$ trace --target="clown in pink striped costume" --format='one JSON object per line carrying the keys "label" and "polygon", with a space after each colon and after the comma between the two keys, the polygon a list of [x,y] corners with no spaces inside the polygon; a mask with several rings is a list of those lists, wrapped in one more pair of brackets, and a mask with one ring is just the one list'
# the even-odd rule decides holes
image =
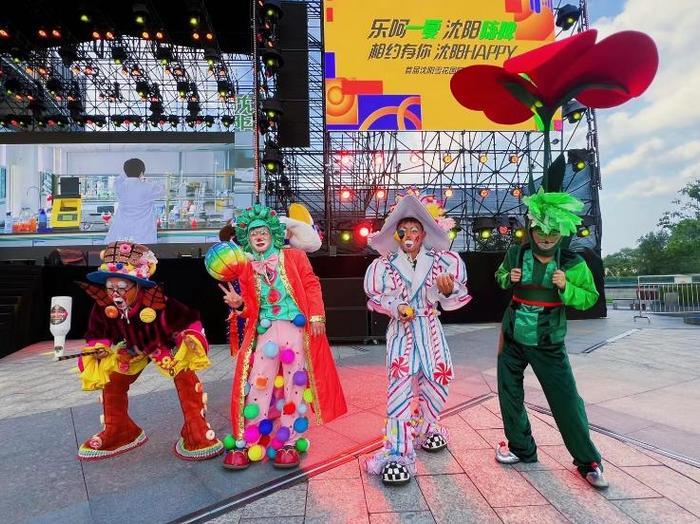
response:
{"label": "clown in pink striped costume", "polygon": [[387,219],[381,231],[370,238],[369,244],[383,255],[371,264],[366,273],[364,284],[369,309],[391,317],[387,333],[388,398],[384,448],[366,463],[367,472],[381,475],[386,484],[405,483],[415,471],[415,444],[428,451],[437,451],[446,448],[448,434],[438,423],[439,415],[447,399],[448,386],[453,377],[452,361],[438,315],[438,305],[444,310],[455,310],[467,304],[471,298],[468,293],[466,267],[458,254],[447,250],[450,242],[447,233],[433,217],[430,203],[434,203],[436,209],[442,210],[433,197],[423,197],[422,201],[412,193],[401,199]]}

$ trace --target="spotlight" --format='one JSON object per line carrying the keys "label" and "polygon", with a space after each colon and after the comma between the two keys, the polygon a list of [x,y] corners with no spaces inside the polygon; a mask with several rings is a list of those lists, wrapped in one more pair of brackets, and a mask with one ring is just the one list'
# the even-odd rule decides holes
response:
{"label": "spotlight", "polygon": [[455,239],[458,233],[457,229],[455,228],[448,230],[448,238],[452,241]]}
{"label": "spotlight", "polygon": [[490,189],[486,188],[484,188],[479,190],[479,194],[481,198],[487,198],[490,193]]}
{"label": "spotlight", "polygon": [[515,154],[511,154],[509,158],[511,164],[518,164],[520,159],[519,155]]}
{"label": "spotlight", "polygon": [[579,8],[570,4],[566,4],[557,10],[555,25],[564,30],[568,30],[579,20],[581,13]]}
{"label": "spotlight", "polygon": [[562,114],[563,118],[566,118],[569,123],[575,123],[581,120],[583,116],[586,112],[588,108],[575,100],[569,100],[562,108]]}
{"label": "spotlight", "polygon": [[167,119],[169,125],[173,126],[174,127],[178,125],[179,125],[180,120],[178,116],[176,115],[169,115]]}
{"label": "spotlight", "polygon": [[269,173],[274,174],[280,171],[282,166],[282,156],[278,148],[271,145],[266,145],[264,153],[262,159],[262,163],[265,168]]}
{"label": "spotlight", "polygon": [[483,164],[487,163],[488,161],[488,155],[485,153],[481,153],[479,156],[479,162]]}
{"label": "spotlight", "polygon": [[590,161],[590,152],[586,149],[572,149],[568,151],[568,161],[571,165],[574,172],[575,173],[583,170]]}
{"label": "spotlight", "polygon": [[192,10],[189,15],[188,20],[189,25],[194,28],[198,27],[200,25],[201,21],[201,12],[198,10]]}
{"label": "spotlight", "polygon": [[102,37],[100,32],[96,30],[94,30],[91,34],[92,38],[95,40],[100,40]]}
{"label": "spotlight", "polygon": [[91,18],[89,14],[85,12],[81,12],[79,16],[79,20],[83,23],[89,23],[91,20]]}
{"label": "spotlight", "polygon": [[111,47],[111,55],[113,60],[115,64],[121,65],[128,59],[128,54],[125,48],[121,47]]}
{"label": "spotlight", "polygon": [[148,95],[150,91],[148,82],[144,81],[137,81],[135,84],[135,89],[137,94],[138,94],[141,99],[145,99]]}
{"label": "spotlight", "polygon": [[349,242],[352,238],[352,234],[350,231],[344,230],[346,231],[341,231],[340,236],[340,240],[345,243]]}
{"label": "spotlight", "polygon": [[160,41],[164,40],[165,36],[164,32],[162,31],[157,31],[155,34],[155,38]]}
{"label": "spotlight", "polygon": [[177,81],[176,84],[178,95],[181,99],[185,98],[189,90],[189,83],[186,81]]}
{"label": "spotlight", "polygon": [[60,94],[63,90],[63,85],[59,79],[55,78],[50,78],[46,83],[46,90],[53,96]]}
{"label": "spotlight", "polygon": [[197,101],[189,101],[187,104],[187,109],[191,116],[196,117],[201,111],[201,107],[199,102]]}
{"label": "spotlight", "polygon": [[263,112],[265,116],[269,122],[277,122],[284,113],[280,101],[275,98],[270,98],[262,101],[261,107]]}
{"label": "spotlight", "polygon": [[167,47],[159,47],[156,51],[156,58],[161,65],[166,65],[170,64],[173,60],[173,53],[171,49]]}
{"label": "spotlight", "polygon": [[115,39],[115,33],[112,31],[106,31],[105,34],[105,39],[112,41]]}
{"label": "spotlight", "polygon": [[213,127],[215,120],[214,116],[210,115],[206,115],[204,118],[204,124],[209,128]]}
{"label": "spotlight", "polygon": [[152,101],[149,106],[149,111],[155,116],[159,116],[163,114],[164,113],[164,109],[162,101]]}
{"label": "spotlight", "polygon": [[233,125],[234,125],[234,118],[229,115],[225,115],[220,118],[220,120],[221,124],[227,129]]}
{"label": "spotlight", "polygon": [[481,241],[488,240],[492,236],[494,228],[496,227],[496,222],[494,218],[486,217],[478,217],[474,219],[472,226],[472,231],[476,238]]}
{"label": "spotlight", "polygon": [[590,236],[590,230],[588,226],[583,225],[579,225],[577,228],[577,236],[583,238]]}
{"label": "spotlight", "polygon": [[375,193],[375,198],[378,200],[382,200],[386,198],[386,191],[383,189],[378,189]]}
{"label": "spotlight", "polygon": [[445,191],[444,194],[446,198],[449,198],[453,196],[454,195],[454,191],[453,189],[448,187]]}
{"label": "spotlight", "polygon": [[526,233],[525,228],[521,227],[517,227],[519,228],[513,229],[512,234],[513,238],[520,241],[524,239],[526,235]]}
{"label": "spotlight", "polygon": [[443,156],[442,160],[444,164],[449,164],[451,161],[452,163],[452,158],[451,154],[447,153]]}
{"label": "spotlight", "polygon": [[345,201],[350,200],[352,196],[352,192],[348,189],[342,189],[340,193],[340,198]]}
{"label": "spotlight", "polygon": [[226,80],[218,80],[217,83],[217,89],[219,96],[223,98],[229,96],[233,94],[233,87],[230,81]]}
{"label": "spotlight", "polygon": [[134,3],[132,10],[134,16],[134,20],[136,24],[141,26],[146,25],[150,14],[148,9],[145,4],[141,3]]}
{"label": "spotlight", "polygon": [[522,195],[522,189],[518,187],[514,187],[511,191],[512,196],[516,198],[520,198]]}
{"label": "spotlight", "polygon": [[130,75],[135,78],[139,78],[143,76],[143,72],[141,70],[139,66],[133,66],[130,72]]}
{"label": "spotlight", "polygon": [[37,32],[38,36],[43,39],[48,38],[49,34],[46,29],[42,28],[40,28]]}
{"label": "spotlight", "polygon": [[193,40],[198,41],[200,40],[200,36],[199,32],[196,32],[196,31],[192,33],[192,36]]}
{"label": "spotlight", "polygon": [[500,224],[497,229],[500,236],[506,236],[510,234],[510,228],[509,226],[505,224]]}
{"label": "spotlight", "polygon": [[273,74],[279,70],[284,64],[284,60],[281,53],[275,48],[265,47],[261,54],[267,72]]}
{"label": "spotlight", "polygon": [[356,236],[363,240],[367,238],[372,231],[371,225],[367,223],[360,223],[355,229]]}
{"label": "spotlight", "polygon": [[59,28],[53,28],[51,32],[52,37],[56,39],[60,39],[62,36],[62,34]]}
{"label": "spotlight", "polygon": [[221,60],[221,56],[217,50],[212,48],[206,48],[204,51],[204,59],[209,66],[213,65]]}
{"label": "spotlight", "polygon": [[209,32],[205,33],[205,39],[210,42],[214,40],[214,37],[213,33]]}
{"label": "spotlight", "polygon": [[141,34],[142,39],[146,40],[150,40],[151,38],[151,36],[149,32],[147,31],[143,31]]}
{"label": "spotlight", "polygon": [[283,11],[281,7],[281,0],[265,0],[262,4],[262,14],[265,20],[277,20],[283,17]]}

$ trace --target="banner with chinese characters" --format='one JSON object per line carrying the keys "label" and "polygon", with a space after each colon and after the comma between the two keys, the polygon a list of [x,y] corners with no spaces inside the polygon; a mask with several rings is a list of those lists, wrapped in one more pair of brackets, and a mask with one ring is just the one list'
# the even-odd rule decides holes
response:
{"label": "banner with chinese characters", "polygon": [[457,103],[450,91],[450,78],[458,69],[475,64],[503,65],[504,60],[554,41],[554,25],[551,0],[324,0],[324,11],[326,125],[329,130],[538,130],[534,119],[514,126],[495,125],[481,113],[468,110]]}

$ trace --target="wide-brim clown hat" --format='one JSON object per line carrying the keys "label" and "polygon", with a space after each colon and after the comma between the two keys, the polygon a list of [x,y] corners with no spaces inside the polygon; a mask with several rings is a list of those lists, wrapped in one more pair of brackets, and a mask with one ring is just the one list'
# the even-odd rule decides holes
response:
{"label": "wide-brim clown hat", "polygon": [[425,234],[423,245],[427,249],[433,249],[439,251],[448,250],[451,243],[447,231],[441,227],[422,202],[413,194],[409,194],[401,199],[385,221],[383,226],[379,232],[371,235],[368,239],[368,245],[377,251],[384,257],[398,249],[399,245],[395,237],[395,232],[400,221],[406,218],[413,218],[420,222],[423,227]]}
{"label": "wide-brim clown hat", "polygon": [[313,219],[306,207],[298,203],[293,203],[288,207],[287,217],[280,217],[280,221],[285,225],[289,235],[288,241],[291,247],[302,250],[308,253],[312,253],[319,250],[322,244],[320,236],[314,225]]}
{"label": "wide-brim clown hat", "polygon": [[109,278],[120,278],[128,280],[147,288],[158,285],[150,279],[155,270],[158,261],[154,254],[147,246],[125,241],[118,241],[109,244],[100,254],[103,263],[99,266],[97,271],[87,274],[86,278],[92,282],[104,285]]}

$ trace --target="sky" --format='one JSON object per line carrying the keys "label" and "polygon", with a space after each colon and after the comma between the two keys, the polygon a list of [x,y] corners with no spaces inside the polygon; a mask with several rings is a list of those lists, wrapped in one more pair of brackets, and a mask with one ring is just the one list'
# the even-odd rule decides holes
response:
{"label": "sky", "polygon": [[655,41],[659,50],[660,62],[658,73],[650,88],[640,97],[620,107],[597,111],[602,182],[603,189],[600,194],[603,223],[603,256],[627,247],[634,247],[638,238],[654,229],[663,212],[673,208],[672,200],[679,197],[678,192],[687,182],[700,178],[700,63],[697,50],[700,46],[700,12],[698,0],[588,0],[588,7],[591,26],[599,31],[599,40],[609,34],[624,30],[638,30],[649,34]]}

